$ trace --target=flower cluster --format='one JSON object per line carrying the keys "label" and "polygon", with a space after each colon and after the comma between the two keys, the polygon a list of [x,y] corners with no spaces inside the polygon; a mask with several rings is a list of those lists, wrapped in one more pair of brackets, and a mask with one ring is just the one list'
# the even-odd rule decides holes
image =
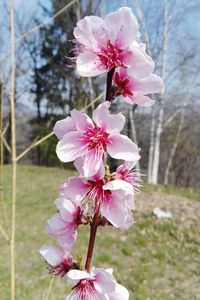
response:
{"label": "flower cluster", "polygon": [[[152,60],[145,52],[145,46],[139,42],[138,22],[129,8],[124,7],[108,15],[104,19],[94,16],[86,17],[78,22],[74,32],[79,51],[76,60],[77,71],[82,76],[95,76],[107,71],[107,90],[106,101],[98,106],[93,112],[92,118],[74,108],[66,118],[57,122],[54,127],[54,132],[59,140],[56,149],[57,156],[63,162],[73,162],[80,176],[68,178],[60,188],[60,196],[55,202],[57,212],[47,222],[47,233],[51,236],[55,237],[60,247],[44,246],[39,250],[49,265],[49,273],[53,275],[67,276],[69,282],[74,285],[71,293],[65,300],[90,300],[95,299],[104,300],[126,300],[130,297],[127,289],[116,282],[111,269],[94,268],[90,269],[96,231],[98,226],[113,226],[125,231],[133,225],[134,195],[140,185],[140,177],[135,167],[140,157],[138,146],[130,139],[121,133],[125,123],[125,116],[121,113],[113,114],[109,111],[114,97],[121,97],[128,103],[148,106],[154,103],[146,94],[160,91],[162,82],[160,78],[153,74],[154,64]],[[85,267],[82,266],[82,262],[80,258],[76,261],[71,257],[72,248],[77,238],[78,227],[87,224],[91,226],[89,244]],[[112,173],[106,165],[108,154],[112,158],[122,160],[122,164]]]}

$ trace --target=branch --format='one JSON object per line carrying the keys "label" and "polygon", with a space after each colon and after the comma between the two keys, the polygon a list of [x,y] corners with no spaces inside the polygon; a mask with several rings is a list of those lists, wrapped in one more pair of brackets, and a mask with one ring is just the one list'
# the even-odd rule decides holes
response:
{"label": "branch", "polygon": [[5,136],[2,136],[2,140],[8,152],[11,153],[11,148],[8,144],[5,138],[3,137]]}
{"label": "branch", "polygon": [[46,25],[51,21],[59,16],[63,13],[75,3],[78,1],[76,0],[72,0],[71,2],[66,5],[55,14],[51,17],[49,18],[44,22],[40,24],[28,31],[24,33],[17,39],[16,38],[16,43],[20,42],[22,40],[28,36],[26,35],[28,35],[35,32],[40,29],[44,27]]}
{"label": "branch", "polygon": [[164,130],[175,118],[181,111],[181,109],[178,109],[178,110],[174,112],[174,113],[171,117],[167,119],[165,123],[163,125],[163,129],[161,130]]}
{"label": "branch", "polygon": [[0,224],[0,231],[6,240],[9,241],[9,238],[6,232]]}
{"label": "branch", "polygon": [[52,132],[48,134],[42,138],[37,141],[35,141],[25,150],[20,154],[17,156],[16,161],[18,161],[32,149],[40,144],[44,141],[48,139],[49,138],[54,135],[54,132]]}

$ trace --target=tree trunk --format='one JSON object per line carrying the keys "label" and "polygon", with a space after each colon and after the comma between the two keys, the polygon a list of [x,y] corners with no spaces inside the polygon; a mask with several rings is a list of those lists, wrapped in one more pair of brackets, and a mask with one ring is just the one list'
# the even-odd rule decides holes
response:
{"label": "tree trunk", "polygon": [[[133,109],[130,109],[129,112],[129,118],[130,124],[131,134],[133,141],[137,144],[138,144],[137,139],[136,129],[134,119],[134,113]],[[140,168],[139,160],[136,165],[136,169],[139,170]]]}
{"label": "tree trunk", "polygon": [[151,184],[152,184],[152,170],[153,164],[154,150],[154,146],[155,130],[155,117],[153,113],[152,112],[152,117],[150,133],[150,142],[149,151],[148,168],[148,183]]}
{"label": "tree trunk", "polygon": [[171,149],[168,160],[167,165],[165,170],[164,183],[166,186],[169,182],[169,177],[172,164],[178,145],[184,122],[185,112],[185,110],[187,106],[187,99],[185,98],[186,99],[183,103],[183,107],[182,105],[180,120],[177,132],[176,137]]}
{"label": "tree trunk", "polygon": [[152,173],[152,184],[157,184],[158,182],[159,163],[160,161],[160,140],[163,128],[164,107],[164,102],[165,84],[164,86],[166,68],[167,58],[167,51],[168,31],[168,0],[164,0],[164,8],[163,17],[164,21],[163,28],[163,49],[162,60],[161,77],[163,80],[163,87],[161,91],[161,97],[159,105],[159,109],[157,125],[155,137],[154,150],[153,160]]}

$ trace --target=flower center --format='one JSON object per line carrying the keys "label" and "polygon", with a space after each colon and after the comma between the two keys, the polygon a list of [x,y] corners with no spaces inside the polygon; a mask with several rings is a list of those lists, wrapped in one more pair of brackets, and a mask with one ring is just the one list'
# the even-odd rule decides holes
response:
{"label": "flower center", "polygon": [[124,97],[129,96],[133,96],[133,92],[130,90],[129,85],[129,80],[127,78],[123,80],[120,76],[119,73],[116,72],[114,78],[114,79],[116,86],[116,95],[118,96],[123,95]]}
{"label": "flower center", "polygon": [[90,128],[85,134],[86,138],[86,141],[88,145],[89,150],[90,149],[94,149],[92,148],[98,147],[103,148],[101,149],[106,150],[106,147],[109,142],[108,138],[109,134],[105,132],[103,132],[101,128],[95,126],[94,128]]}
{"label": "flower center", "polygon": [[[73,291],[71,295],[72,296],[77,297],[72,299],[74,299],[86,300],[90,298],[88,297],[97,296],[94,294],[96,294],[93,281],[90,279],[83,279],[79,281],[77,285],[73,287]],[[93,299],[97,299],[96,297]],[[73,298],[69,298],[71,299]]]}
{"label": "flower center", "polygon": [[102,52],[96,53],[100,59],[103,66],[110,70],[111,69],[114,67],[124,67],[123,62],[125,51],[112,44],[109,39],[108,43],[107,41],[107,46],[102,48],[101,51]]}

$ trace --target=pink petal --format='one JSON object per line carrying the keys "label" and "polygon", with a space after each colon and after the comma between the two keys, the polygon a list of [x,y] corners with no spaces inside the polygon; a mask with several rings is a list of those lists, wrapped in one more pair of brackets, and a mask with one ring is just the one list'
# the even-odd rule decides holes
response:
{"label": "pink petal", "polygon": [[[102,159],[100,166],[100,167],[96,174],[88,178],[91,180],[95,180],[93,181],[103,179],[105,175],[105,166],[103,161]],[[83,157],[79,157],[81,158],[77,158],[74,162],[74,164],[76,168],[80,174],[80,176],[84,176],[84,168],[83,170],[84,165],[84,161]]]}
{"label": "pink petal", "polygon": [[77,109],[73,109],[70,113],[73,121],[75,125],[77,130],[83,131],[87,131],[88,129],[92,127],[93,129],[93,123],[92,121],[86,114],[76,110]]}
{"label": "pink petal", "polygon": [[103,186],[103,190],[109,190],[113,191],[114,190],[122,190],[126,192],[127,193],[133,193],[134,191],[133,186],[129,183],[123,180],[113,180],[108,182]]}
{"label": "pink petal", "polygon": [[55,134],[58,138],[58,139],[62,139],[65,134],[71,131],[77,130],[76,129],[75,125],[71,117],[70,118],[69,116],[64,119],[56,122],[56,124],[54,126],[53,130]]}
{"label": "pink petal", "polygon": [[81,53],[78,55],[76,62],[76,68],[79,75],[85,77],[89,77],[96,76],[105,72],[106,72],[106,69],[102,64],[99,58],[95,53],[88,49],[86,51],[86,49]]}
{"label": "pink petal", "polygon": [[139,78],[147,76],[152,73],[152,72],[154,68],[154,63],[152,59],[138,46],[132,45],[131,50],[129,51],[124,59],[124,62],[127,67],[131,67],[132,71],[133,71],[132,74],[134,77]]}
{"label": "pink petal", "polygon": [[128,229],[133,223],[133,219],[131,211],[128,208],[124,199],[120,197],[119,196],[117,192],[110,194],[110,199],[106,199],[103,204],[102,207],[102,215],[108,219],[111,223],[114,226],[123,230]]}
{"label": "pink petal", "polygon": [[138,160],[140,159],[139,150],[139,149],[136,144],[131,141],[127,136],[119,134],[117,134],[115,135],[109,136],[109,139],[111,143],[107,145],[107,150],[110,156],[116,159],[122,159],[127,161],[131,161]]}
{"label": "pink petal", "polygon": [[111,104],[107,101],[98,106],[94,111],[93,114],[93,119],[95,123],[96,123],[98,127],[109,133],[116,133],[120,132],[123,128],[125,123],[125,118],[123,114],[119,113],[116,115],[111,115],[109,109],[110,105]]}
{"label": "pink petal", "polygon": [[[148,96],[144,96],[140,94],[134,93],[136,94],[131,97],[130,96],[130,100],[134,101],[131,103],[134,103],[138,105],[147,107],[152,106],[155,102],[155,100],[153,100],[149,97]],[[125,100],[126,102],[126,99]]]}
{"label": "pink petal", "polygon": [[95,279],[94,282],[95,289],[99,292],[103,294],[106,294],[111,292],[115,290],[116,285],[116,281],[112,274],[111,274],[104,269],[102,268],[92,268],[91,273],[91,275],[93,275]]}
{"label": "pink petal", "polygon": [[99,170],[102,163],[103,158],[104,150],[101,149],[97,147],[96,147],[89,150],[88,150],[84,158],[84,167],[83,165],[84,175],[86,177],[91,177],[96,174]]}
{"label": "pink petal", "polygon": [[105,25],[109,30],[109,37],[110,41],[114,44],[117,44],[119,47],[124,48],[128,47],[133,41],[137,40],[138,24],[137,20],[133,14],[130,8],[126,7],[123,7],[118,10],[107,15],[104,20],[105,24]]}
{"label": "pink petal", "polygon": [[60,198],[58,199],[56,199],[55,203],[60,213],[61,217],[63,220],[68,222],[69,223],[73,223],[73,219],[74,219],[73,215],[76,211],[76,206],[74,202],[68,199]]}
{"label": "pink petal", "polygon": [[152,74],[143,78],[139,79],[132,78],[132,81],[131,78],[131,74],[134,74],[134,69],[130,68],[127,72],[130,77],[130,80],[133,82],[134,92],[144,95],[148,94],[157,93],[161,91],[162,85],[163,83],[160,77],[154,74]]}
{"label": "pink petal", "polygon": [[57,236],[65,234],[71,229],[71,224],[67,222],[62,219],[59,213],[57,213],[51,217],[47,222],[47,231],[49,235]]}
{"label": "pink petal", "polygon": [[50,265],[55,266],[61,263],[63,259],[64,253],[59,249],[55,247],[51,246],[43,246],[39,251],[40,253]]}
{"label": "pink petal", "polygon": [[86,153],[87,146],[84,144],[83,135],[81,132],[75,131],[66,134],[61,141],[59,141],[56,148],[56,152],[59,159],[63,162],[68,162],[72,161],[78,157]]}
{"label": "pink petal", "polygon": [[117,284],[116,287],[115,291],[111,293],[109,293],[109,300],[128,300],[129,298],[129,293],[127,289],[123,286],[119,284]]}
{"label": "pink petal", "polygon": [[65,197],[73,200],[76,196],[80,196],[81,198],[87,193],[88,189],[88,187],[83,181],[80,177],[72,177],[69,179],[63,184],[62,189],[62,195]]}
{"label": "pink petal", "polygon": [[71,280],[69,281],[72,282],[74,281],[75,285],[79,280],[84,279],[92,279],[92,275],[91,275],[85,271],[79,270],[71,270],[67,273],[67,277]]}
{"label": "pink petal", "polygon": [[94,51],[99,51],[99,46],[106,43],[108,39],[106,33],[103,19],[99,17],[95,16],[87,16],[81,20],[77,23],[77,27],[74,28],[74,35],[78,42]]}
{"label": "pink petal", "polygon": [[66,234],[57,236],[58,243],[64,248],[69,250],[69,248],[70,250],[77,237],[77,230],[74,228],[70,228],[64,233]]}

